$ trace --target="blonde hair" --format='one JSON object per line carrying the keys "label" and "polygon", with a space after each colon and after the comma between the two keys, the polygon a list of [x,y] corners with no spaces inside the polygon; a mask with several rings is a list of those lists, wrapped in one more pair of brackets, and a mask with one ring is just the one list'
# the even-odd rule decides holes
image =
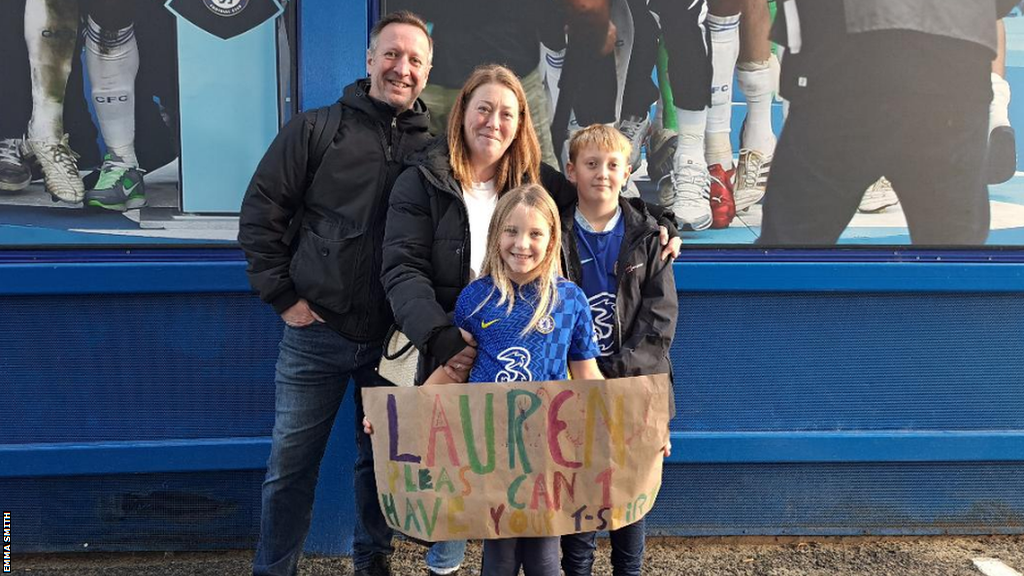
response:
{"label": "blonde hair", "polygon": [[539,182],[540,146],[533,126],[525,93],[519,80],[513,72],[504,66],[491,64],[477,67],[464,84],[449,115],[447,139],[450,153],[450,163],[456,180],[466,188],[473,183],[473,172],[462,126],[467,106],[475,90],[483,85],[494,84],[506,87],[513,92],[519,104],[519,119],[517,131],[509,147],[499,160],[495,176],[495,189],[500,193],[523,184],[525,174],[527,182]]}
{"label": "blonde hair", "polygon": [[632,147],[628,139],[618,130],[610,126],[599,124],[593,124],[576,132],[571,138],[569,144],[569,161],[575,163],[579,153],[587,147],[595,147],[602,152],[615,153],[621,153],[627,162],[632,151]]}
{"label": "blonde hair", "polygon": [[516,292],[509,277],[506,264],[501,256],[499,244],[507,220],[517,207],[524,206],[539,213],[550,225],[549,242],[545,256],[535,270],[537,274],[533,281],[537,286],[537,300],[533,303],[535,311],[521,335],[525,335],[537,327],[541,320],[550,314],[557,302],[557,280],[561,273],[560,259],[561,243],[561,233],[557,207],[550,195],[541,185],[528,184],[516,188],[504,194],[498,202],[488,228],[486,255],[481,274],[491,276],[495,289],[478,306],[477,311],[497,292],[500,296],[497,305],[507,304],[509,314],[515,302]]}

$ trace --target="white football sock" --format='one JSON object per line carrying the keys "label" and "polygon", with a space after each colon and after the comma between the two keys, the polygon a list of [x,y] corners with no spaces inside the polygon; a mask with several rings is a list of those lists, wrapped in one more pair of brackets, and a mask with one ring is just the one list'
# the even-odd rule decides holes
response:
{"label": "white football sock", "polygon": [[732,105],[733,75],[737,60],[740,46],[739,30],[740,14],[727,16],[708,15],[707,19],[712,45],[712,61],[713,69],[711,105],[707,118],[706,160],[708,164],[721,164],[732,166],[732,149],[730,140]]}
{"label": "white football sock", "polygon": [[747,103],[747,113],[741,138],[741,147],[756,150],[767,155],[773,154],[775,145],[775,137],[772,130],[771,115],[772,97],[777,85],[776,76],[770,60],[758,62],[740,62],[737,66],[737,84],[744,93]]}
{"label": "white football sock", "polygon": [[1011,96],[1010,87],[1006,80],[996,73],[992,72],[991,77],[993,96],[990,106],[989,131],[999,126],[1010,126],[1010,121],[1008,115],[1008,108]]}
{"label": "white football sock", "polygon": [[129,164],[138,166],[134,145],[135,133],[135,81],[139,66],[139,54],[133,24],[121,30],[103,30],[89,16],[86,34],[86,62],[92,90],[92,98],[102,136],[108,149]]}
{"label": "white football sock", "polygon": [[70,73],[73,54],[77,38],[78,10],[70,10],[63,3],[49,2],[45,0],[26,0],[24,22],[25,37],[31,74],[32,115],[27,128],[28,139],[54,142],[60,140],[64,133],[62,118],[67,80]]}
{"label": "white football sock", "polygon": [[707,108],[697,111],[686,110],[676,107],[678,141],[675,156],[676,163],[691,161],[701,165],[705,165],[704,150],[704,137],[707,121]]}

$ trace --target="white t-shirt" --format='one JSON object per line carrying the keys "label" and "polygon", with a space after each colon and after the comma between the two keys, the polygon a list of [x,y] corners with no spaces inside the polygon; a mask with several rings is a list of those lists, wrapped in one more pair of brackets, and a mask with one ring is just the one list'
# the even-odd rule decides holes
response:
{"label": "white t-shirt", "polygon": [[496,206],[498,197],[494,180],[482,183],[473,183],[469,188],[463,187],[463,196],[467,209],[470,231],[470,252],[469,259],[471,270],[471,280],[479,277],[486,252],[486,244],[488,227]]}

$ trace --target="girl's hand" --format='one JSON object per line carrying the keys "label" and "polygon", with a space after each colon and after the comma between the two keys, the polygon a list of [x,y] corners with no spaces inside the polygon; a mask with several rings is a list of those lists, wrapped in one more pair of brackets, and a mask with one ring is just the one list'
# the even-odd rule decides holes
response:
{"label": "girl's hand", "polygon": [[364,416],[362,423],[363,427],[363,431],[368,435],[373,435],[373,429],[372,425],[366,417]]}
{"label": "girl's hand", "polygon": [[669,458],[671,455],[671,451],[672,445],[670,439],[668,439],[666,445],[662,447],[663,458]]}

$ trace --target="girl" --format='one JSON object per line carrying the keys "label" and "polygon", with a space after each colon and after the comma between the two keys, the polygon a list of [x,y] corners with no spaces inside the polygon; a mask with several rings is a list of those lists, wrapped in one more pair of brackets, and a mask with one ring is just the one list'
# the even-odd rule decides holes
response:
{"label": "girl", "polygon": [[[549,381],[566,379],[567,371],[576,379],[603,379],[595,360],[598,354],[589,306],[581,288],[559,276],[560,230],[557,206],[540,185],[528,184],[507,192],[498,202],[488,230],[486,255],[481,277],[467,286],[457,298],[454,324],[475,337],[478,344],[476,361],[470,373],[469,382]],[[482,576],[514,576],[522,566],[526,576],[559,575],[559,537],[490,539],[484,542]],[[452,383],[449,375],[441,366],[427,379],[426,384]]]}

